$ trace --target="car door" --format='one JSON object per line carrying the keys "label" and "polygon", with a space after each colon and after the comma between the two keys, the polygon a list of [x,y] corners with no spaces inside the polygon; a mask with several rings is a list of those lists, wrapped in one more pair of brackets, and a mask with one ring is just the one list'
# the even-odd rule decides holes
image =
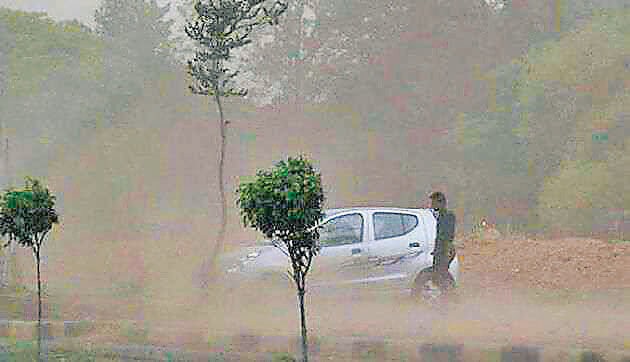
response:
{"label": "car door", "polygon": [[365,246],[367,218],[363,212],[353,211],[336,215],[323,222],[319,227],[321,251],[313,260],[310,280],[312,285],[326,285],[359,283],[367,277],[367,261],[368,255]]}
{"label": "car door", "polygon": [[370,214],[373,232],[370,236],[368,255],[368,281],[376,283],[385,282],[394,283],[398,280],[402,281],[410,274],[417,263],[410,263],[411,258],[418,257],[427,252],[430,242],[426,227],[426,220],[419,213],[400,211],[375,211]]}

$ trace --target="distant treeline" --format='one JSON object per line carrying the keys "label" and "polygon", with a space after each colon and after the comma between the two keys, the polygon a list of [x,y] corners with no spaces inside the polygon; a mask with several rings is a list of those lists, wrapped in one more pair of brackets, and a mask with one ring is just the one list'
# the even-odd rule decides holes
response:
{"label": "distant treeline", "polygon": [[[533,43],[525,55],[476,76],[490,89],[487,93],[471,96],[483,109],[476,106],[467,111],[459,105],[455,114],[446,114],[444,106],[432,105],[431,115],[420,116],[400,105],[397,95],[373,95],[383,91],[374,77],[374,64],[356,65],[349,60],[334,64],[340,75],[331,86],[332,76],[320,71],[317,79],[303,87],[339,88],[338,98],[317,105],[314,101],[303,110],[311,117],[343,121],[326,123],[337,137],[317,140],[332,146],[320,148],[313,157],[332,167],[339,160],[353,161],[354,195],[333,194],[334,206],[363,202],[382,203],[382,196],[394,205],[417,206],[430,188],[444,188],[465,229],[485,217],[501,226],[528,232],[566,232],[585,235],[593,233],[617,237],[628,232],[630,193],[627,176],[630,165],[628,149],[630,118],[630,60],[626,55],[630,40],[630,10],[600,11],[582,19],[579,26],[556,37],[547,37]],[[171,48],[170,23],[165,20],[166,9],[147,1],[145,9],[127,9],[119,14],[103,8],[96,14],[97,26],[95,31],[77,22],[56,22],[42,14],[0,9],[0,127],[10,142],[14,179],[19,180],[24,174],[47,177],[51,160],[62,152],[79,155],[85,143],[112,128],[127,127],[128,114],[142,114],[152,107],[181,107],[187,93],[183,66],[174,62],[167,50]],[[255,119],[259,111],[244,100],[226,105],[228,120],[244,114]],[[409,109],[419,109],[417,98],[433,85],[428,83],[408,88]],[[180,79],[166,87],[181,97],[151,98],[166,79]],[[322,170],[326,184],[334,188],[346,180]],[[336,36],[323,27],[315,29],[322,45]],[[144,124],[166,125],[174,119],[143,119]],[[283,46],[288,54],[292,44],[270,46],[264,51],[278,53]],[[436,128],[445,131],[418,143],[418,138]],[[260,108],[260,114],[281,118],[290,111],[267,112]],[[377,99],[393,106],[379,113]],[[277,67],[291,74],[286,57]],[[408,29],[406,33],[426,34],[426,30]],[[135,10],[140,16],[119,16]],[[273,64],[259,63],[273,73]],[[450,41],[445,51],[458,46]],[[440,124],[427,119],[446,119]],[[257,142],[250,142],[248,147],[257,148]],[[347,91],[355,86],[357,95]]]}

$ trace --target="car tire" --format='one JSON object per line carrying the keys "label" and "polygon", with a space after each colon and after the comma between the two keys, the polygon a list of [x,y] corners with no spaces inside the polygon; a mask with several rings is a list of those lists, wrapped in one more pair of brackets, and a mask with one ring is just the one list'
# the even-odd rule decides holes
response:
{"label": "car tire", "polygon": [[414,281],[411,293],[413,298],[420,300],[426,301],[430,300],[435,299],[435,296],[432,296],[428,289],[429,287],[429,282],[432,282],[432,271],[423,271],[418,275]]}
{"label": "car tire", "polygon": [[427,270],[420,272],[414,281],[411,291],[412,297],[417,300],[423,302],[433,305],[434,304],[439,304],[446,299],[450,299],[454,291],[450,288],[447,290],[442,290],[433,284],[433,272],[430,270]]}

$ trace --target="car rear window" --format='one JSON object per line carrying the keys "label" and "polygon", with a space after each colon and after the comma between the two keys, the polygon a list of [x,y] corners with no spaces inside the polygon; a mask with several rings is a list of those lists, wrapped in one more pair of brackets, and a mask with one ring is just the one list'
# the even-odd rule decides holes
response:
{"label": "car rear window", "polygon": [[418,218],[414,215],[397,213],[383,212],[378,212],[373,215],[375,238],[377,240],[402,236],[413,230],[418,224]]}

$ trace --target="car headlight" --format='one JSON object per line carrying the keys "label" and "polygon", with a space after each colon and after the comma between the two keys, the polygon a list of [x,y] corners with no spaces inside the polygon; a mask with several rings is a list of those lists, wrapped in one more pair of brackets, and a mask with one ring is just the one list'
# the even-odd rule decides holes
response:
{"label": "car headlight", "polygon": [[255,260],[260,254],[260,252],[256,251],[257,252],[252,252],[246,255],[239,258],[237,262],[227,269],[227,273],[231,273],[239,271],[243,271],[243,267],[248,264],[249,264]]}

